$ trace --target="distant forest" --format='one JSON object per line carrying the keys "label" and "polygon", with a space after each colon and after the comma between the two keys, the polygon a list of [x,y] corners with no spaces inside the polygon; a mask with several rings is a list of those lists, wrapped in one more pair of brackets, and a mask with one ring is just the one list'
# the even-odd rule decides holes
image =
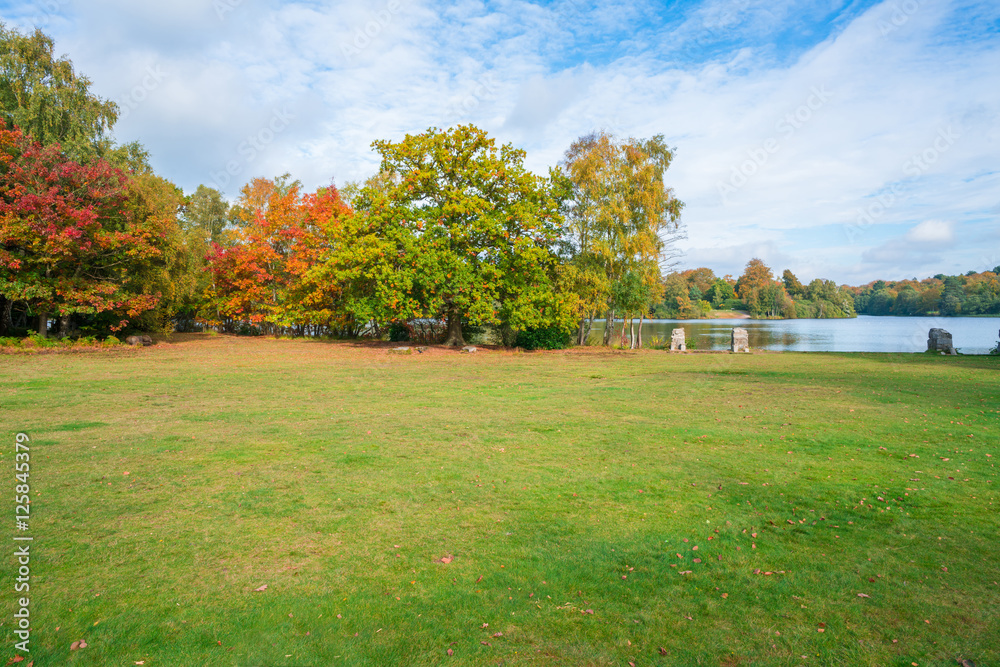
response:
{"label": "distant forest", "polygon": [[949,276],[940,274],[922,280],[876,281],[861,286],[837,285],[831,280],[815,279],[805,285],[789,270],[785,270],[779,280],[761,260],[755,258],[749,262],[743,274],[737,279],[729,275],[717,277],[711,269],[703,267],[669,274],[664,279],[663,299],[651,309],[653,317],[668,319],[693,319],[710,317],[713,311],[743,311],[758,319],[841,318],[863,315],[928,316],[981,316],[1000,315],[1000,266],[980,273],[970,271],[964,275]]}

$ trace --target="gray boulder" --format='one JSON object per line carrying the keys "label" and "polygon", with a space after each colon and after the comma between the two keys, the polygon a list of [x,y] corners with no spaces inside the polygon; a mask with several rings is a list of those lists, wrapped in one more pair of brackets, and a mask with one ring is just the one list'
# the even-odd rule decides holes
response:
{"label": "gray boulder", "polygon": [[957,355],[957,351],[954,346],[952,336],[948,331],[938,328],[933,328],[929,330],[928,341],[928,351],[934,352],[938,352],[949,355]]}

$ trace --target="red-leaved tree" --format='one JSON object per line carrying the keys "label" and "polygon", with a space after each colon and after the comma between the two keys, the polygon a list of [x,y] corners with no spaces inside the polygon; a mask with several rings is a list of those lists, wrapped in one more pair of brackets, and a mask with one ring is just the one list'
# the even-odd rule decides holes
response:
{"label": "red-leaved tree", "polygon": [[65,326],[71,313],[92,314],[112,312],[121,317],[114,330],[123,328],[130,318],[156,306],[159,294],[145,294],[129,285],[129,266],[160,254],[155,233],[138,222],[130,221],[123,211],[126,194],[126,174],[99,159],[83,165],[67,158],[56,143],[44,147],[16,128],[10,130],[0,120],[0,291],[7,300],[25,302],[38,317],[38,332],[44,336],[50,315],[61,316]]}

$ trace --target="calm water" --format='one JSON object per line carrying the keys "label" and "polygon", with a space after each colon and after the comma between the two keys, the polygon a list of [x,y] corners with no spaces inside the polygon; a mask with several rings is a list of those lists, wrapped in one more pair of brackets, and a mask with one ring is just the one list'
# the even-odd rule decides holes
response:
{"label": "calm water", "polygon": [[[643,327],[644,342],[648,342],[654,335],[669,341],[673,328],[684,328],[689,345],[693,338],[698,349],[729,349],[732,327],[747,328],[751,348],[779,351],[888,352],[924,352],[927,347],[927,334],[931,328],[943,328],[952,334],[955,347],[964,354],[985,354],[997,344],[1000,318],[958,318],[860,316],[854,319],[736,320],[647,320]],[[603,333],[604,321],[595,321],[592,335]]]}

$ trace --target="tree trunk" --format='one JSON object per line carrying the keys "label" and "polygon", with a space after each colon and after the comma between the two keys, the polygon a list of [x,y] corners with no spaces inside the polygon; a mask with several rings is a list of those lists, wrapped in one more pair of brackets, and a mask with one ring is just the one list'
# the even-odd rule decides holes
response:
{"label": "tree trunk", "polygon": [[630,318],[630,349],[637,349],[636,341],[635,322],[634,318]]}
{"label": "tree trunk", "polygon": [[454,305],[449,310],[447,318],[447,324],[448,330],[447,337],[444,344],[450,346],[462,347],[466,345],[462,332],[462,315]]}
{"label": "tree trunk", "polygon": [[66,337],[70,335],[71,318],[71,314],[64,314],[59,317],[59,333],[60,337]]}
{"label": "tree trunk", "polygon": [[608,346],[611,340],[615,323],[615,314],[614,310],[608,310],[606,317],[606,322],[603,340],[603,345]]}
{"label": "tree trunk", "polygon": [[588,333],[589,333],[588,320],[587,318],[581,318],[578,333],[578,340],[577,344],[581,346],[585,344]]}
{"label": "tree trunk", "polygon": [[12,317],[12,311],[13,301],[0,296],[0,334],[6,334],[13,328]]}
{"label": "tree trunk", "polygon": [[640,314],[639,323],[638,334],[637,347],[641,349],[643,344],[642,339],[642,327],[644,319],[644,313]]}
{"label": "tree trunk", "polygon": [[47,335],[48,313],[43,312],[38,314],[37,333],[42,337],[46,337]]}

